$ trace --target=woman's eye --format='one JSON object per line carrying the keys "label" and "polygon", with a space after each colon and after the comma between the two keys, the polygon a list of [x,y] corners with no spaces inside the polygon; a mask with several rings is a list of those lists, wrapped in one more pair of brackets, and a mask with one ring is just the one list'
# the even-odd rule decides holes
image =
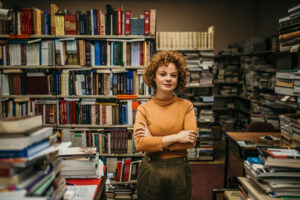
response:
{"label": "woman's eye", "polygon": [[176,75],[170,75],[174,78],[176,78],[178,76]]}

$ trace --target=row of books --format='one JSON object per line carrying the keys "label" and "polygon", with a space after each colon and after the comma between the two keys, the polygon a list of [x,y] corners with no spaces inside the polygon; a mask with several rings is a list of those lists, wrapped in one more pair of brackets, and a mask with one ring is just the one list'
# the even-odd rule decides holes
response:
{"label": "row of books", "polygon": [[13,199],[25,198],[25,196],[38,197],[45,199],[61,199],[66,191],[65,180],[60,173],[62,165],[62,160],[58,157],[59,147],[52,144],[55,142],[56,135],[53,135],[53,131],[52,128],[42,128],[42,120],[41,116],[33,116],[35,117],[11,118],[2,118],[0,122],[0,133],[1,137],[0,160],[1,165],[0,170],[0,183],[2,192],[0,196],[1,199],[5,197],[5,192],[10,192],[10,197]]}
{"label": "row of books", "polygon": [[90,10],[83,11],[83,10],[72,13],[66,9],[61,9],[55,4],[50,4],[50,11],[47,9],[44,11],[34,7],[30,8],[24,8],[20,9],[14,8],[11,21],[3,21],[2,34],[12,34],[16,35],[23,34],[34,34],[39,35],[43,34],[50,35],[155,35],[156,25],[156,9],[146,9],[139,18],[132,16],[132,12],[129,10],[124,10],[120,8],[116,10],[109,4],[106,5],[106,13],[98,9],[94,8]]}
{"label": "row of books", "polygon": [[299,21],[300,23],[300,4],[297,5],[289,9],[288,10],[288,16],[285,17],[278,20],[279,24],[279,35],[280,51],[290,50],[292,46],[299,44],[300,42],[299,38],[300,34],[299,27],[300,29]]}
{"label": "row of books", "polygon": [[143,70],[108,69],[104,70],[61,70],[63,71],[55,70],[40,72],[24,72],[19,69],[5,69],[1,75],[3,87],[2,95],[64,95],[68,96],[77,95],[116,95],[120,94],[137,95],[151,95],[154,91],[143,82]]}
{"label": "row of books", "polygon": [[78,128],[76,129],[64,129],[60,130],[61,138],[61,142],[72,142],[72,147],[82,147],[95,148],[101,157],[102,156],[114,154],[127,154],[132,155],[136,153],[135,146],[133,140],[133,134],[125,128],[120,128],[110,129],[112,128],[90,130],[88,129],[82,129]]}
{"label": "row of books", "polygon": [[7,100],[2,103],[2,110],[5,117],[21,116],[34,115],[38,114],[43,116],[43,124],[51,124],[55,125],[58,124],[62,125],[67,124],[75,124],[98,125],[132,125],[134,121],[136,110],[141,101],[133,100],[123,100],[109,99],[109,101],[102,101],[94,99],[73,99],[67,98],[62,100],[40,99],[23,99],[16,102],[13,100]]}
{"label": "row of books", "polygon": [[7,66],[18,66],[22,65],[29,66],[62,66],[69,65],[92,66],[143,66],[149,64],[151,55],[154,53],[154,43],[150,41],[123,40],[123,41],[77,40],[73,38],[65,38],[67,39],[44,40],[39,39],[33,40],[10,40],[6,41],[6,44],[0,45],[1,58],[0,59],[0,64]]}
{"label": "row of books", "polygon": [[157,32],[157,48],[160,49],[175,49],[173,50],[180,49],[212,49],[214,48],[214,26],[210,26],[212,27],[209,27],[207,32]]}

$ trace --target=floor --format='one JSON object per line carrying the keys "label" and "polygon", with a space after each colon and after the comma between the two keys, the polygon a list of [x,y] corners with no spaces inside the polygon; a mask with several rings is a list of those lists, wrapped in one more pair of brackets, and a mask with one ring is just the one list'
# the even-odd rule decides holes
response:
{"label": "floor", "polygon": [[[225,152],[225,142],[221,140],[215,140],[215,161],[209,161],[191,162],[192,180],[193,185],[192,196],[192,200],[212,200],[212,190],[215,188],[219,189],[224,187],[224,174]],[[229,158],[228,177],[241,176],[243,172],[242,169],[243,169],[242,164],[237,157],[237,152],[233,146],[229,147],[234,151],[229,153]],[[234,181],[229,185],[234,187]]]}

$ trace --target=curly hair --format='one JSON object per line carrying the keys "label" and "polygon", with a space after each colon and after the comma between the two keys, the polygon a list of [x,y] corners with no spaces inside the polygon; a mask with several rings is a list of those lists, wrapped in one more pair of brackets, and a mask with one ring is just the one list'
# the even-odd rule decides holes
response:
{"label": "curly hair", "polygon": [[174,51],[161,51],[155,54],[154,54],[149,65],[145,68],[144,77],[144,81],[148,86],[153,88],[156,89],[155,77],[157,69],[162,66],[168,66],[170,62],[171,63],[175,64],[176,68],[178,72],[178,81],[177,86],[175,90],[181,92],[183,92],[184,89],[187,81],[186,75],[188,70],[186,64],[186,60],[182,54]]}

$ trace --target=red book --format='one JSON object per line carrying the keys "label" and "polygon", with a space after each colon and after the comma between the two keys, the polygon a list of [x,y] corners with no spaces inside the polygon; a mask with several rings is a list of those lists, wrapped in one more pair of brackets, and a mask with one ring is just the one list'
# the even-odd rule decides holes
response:
{"label": "red book", "polygon": [[20,16],[21,20],[21,34],[26,34],[27,33],[25,28],[26,26],[26,20],[25,22],[26,18],[25,19],[26,15],[26,8],[22,8]]}
{"label": "red book", "polygon": [[140,44],[140,66],[143,66],[144,64],[144,44],[142,41]]}
{"label": "red book", "polygon": [[14,173],[15,175],[14,169],[10,167],[0,167],[0,177],[9,177],[13,175]]}
{"label": "red book", "polygon": [[61,100],[61,124],[67,124],[67,117],[66,104],[66,100]]}
{"label": "red book", "polygon": [[120,181],[121,179],[122,164],[122,161],[118,161],[116,164],[116,171],[115,175],[116,173],[115,177],[115,181]]}
{"label": "red book", "polygon": [[149,35],[150,33],[150,10],[145,10],[144,13],[144,33],[145,35]]}
{"label": "red book", "polygon": [[76,35],[76,16],[77,15],[73,14],[71,16],[71,35]]}
{"label": "red book", "polygon": [[125,35],[130,35],[130,31],[131,19],[131,11],[125,11]]}
{"label": "red book", "polygon": [[32,34],[32,9],[30,8],[28,8],[27,13],[28,20],[27,21],[27,27],[28,31],[27,29],[27,34]]}
{"label": "red book", "polygon": [[122,14],[121,9],[118,9],[117,13],[118,11],[118,21],[117,19],[118,23],[118,35],[122,35]]}
{"label": "red book", "polygon": [[126,158],[125,160],[125,164],[123,176],[123,181],[125,182],[129,180],[129,172],[130,168],[131,158]]}
{"label": "red book", "polygon": [[97,35],[100,35],[100,13],[99,8],[96,12],[97,24]]}

